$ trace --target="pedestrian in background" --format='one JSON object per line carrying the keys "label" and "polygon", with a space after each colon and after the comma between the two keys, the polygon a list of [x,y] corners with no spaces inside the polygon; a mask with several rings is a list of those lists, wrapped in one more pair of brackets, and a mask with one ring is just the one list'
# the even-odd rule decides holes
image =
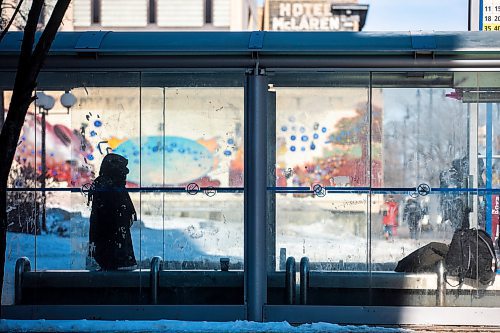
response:
{"label": "pedestrian in background", "polygon": [[395,201],[393,196],[389,195],[386,201],[384,202],[382,210],[383,217],[382,219],[384,236],[386,240],[393,240],[394,237],[397,236],[398,219],[399,209],[399,204]]}

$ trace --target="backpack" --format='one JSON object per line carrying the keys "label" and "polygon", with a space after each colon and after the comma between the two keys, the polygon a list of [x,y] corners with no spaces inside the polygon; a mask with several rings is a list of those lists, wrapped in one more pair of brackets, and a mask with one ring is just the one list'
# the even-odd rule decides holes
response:
{"label": "backpack", "polygon": [[448,251],[448,245],[443,243],[432,242],[414,251],[399,261],[395,270],[397,272],[416,273],[427,272],[435,272],[437,264],[444,259]]}
{"label": "backpack", "polygon": [[479,229],[457,229],[454,233],[452,240],[449,246],[449,250],[445,258],[445,266],[448,275],[457,276],[459,280],[459,286],[463,283],[465,278],[476,279],[483,285],[493,284],[495,278],[497,265],[497,261],[491,237],[484,231]]}

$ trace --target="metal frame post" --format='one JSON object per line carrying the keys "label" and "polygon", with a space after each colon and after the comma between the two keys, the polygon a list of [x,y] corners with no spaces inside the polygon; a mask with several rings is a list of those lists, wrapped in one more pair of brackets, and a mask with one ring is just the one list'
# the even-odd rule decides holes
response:
{"label": "metal frame post", "polygon": [[49,111],[40,107],[41,119],[41,129],[42,133],[41,144],[41,177],[42,199],[42,212],[41,210],[42,217],[41,226],[39,226],[39,222],[38,216],[36,216],[35,229],[35,234],[37,234],[46,228],[46,177],[47,173],[46,156],[46,116]]}
{"label": "metal frame post", "polygon": [[445,265],[443,260],[442,260],[438,263],[436,271],[437,275],[437,289],[436,302],[436,306],[446,306],[446,282],[445,273],[446,275]]}
{"label": "metal frame post", "polygon": [[285,283],[285,288],[286,300],[285,304],[289,304],[291,305],[295,304],[296,300],[296,262],[294,257],[290,257],[286,260]]}
{"label": "metal frame post", "polygon": [[[486,147],[485,158],[486,158],[484,163],[486,180],[485,186],[487,190],[492,190],[492,167],[493,145],[493,123],[492,115],[493,107],[492,103],[486,103]],[[491,235],[495,235],[496,231],[492,231],[492,196],[491,192],[486,192],[485,195],[486,202],[485,213],[485,229],[487,233]],[[481,170],[479,170],[478,174],[478,178],[482,177]],[[478,215],[483,212],[478,211]]]}
{"label": "metal frame post", "polygon": [[28,258],[26,257],[22,257],[18,259],[17,258],[15,269],[15,300],[14,304],[19,305],[22,303],[22,285],[23,273],[31,271],[31,264]]}
{"label": "metal frame post", "polygon": [[158,256],[154,256],[151,260],[150,265],[150,300],[151,304],[155,305],[158,304],[158,300],[159,278],[159,272],[161,268],[162,257]]}
{"label": "metal frame post", "polygon": [[300,304],[302,305],[306,305],[308,301],[308,297],[309,277],[310,269],[309,262],[309,258],[307,257],[302,257],[300,263],[299,270],[300,268],[300,296],[299,294],[300,300]]}
{"label": "metal frame post", "polygon": [[[469,175],[467,187],[469,189],[471,188],[478,189],[478,175],[479,177],[478,168],[478,103],[471,103],[468,105],[469,113],[468,128],[469,136],[468,140],[469,156]],[[469,199],[467,204],[472,211],[469,215],[471,228],[477,228],[478,224],[478,220],[476,212],[478,212],[478,193],[477,190],[473,192],[468,192],[467,196]]]}
{"label": "metal frame post", "polygon": [[267,77],[256,68],[252,73],[247,73],[245,83],[245,112],[244,116],[245,130],[245,142],[244,179],[245,183],[244,198],[244,254],[245,276],[245,302],[247,314],[247,320],[263,322],[263,307],[267,302],[267,267],[266,263],[267,251],[266,247],[267,165]]}
{"label": "metal frame post", "polygon": [[[277,186],[276,181],[277,177],[276,166],[276,91],[268,91],[267,94],[267,145],[268,181],[267,186],[274,189]],[[273,273],[276,269],[276,190],[271,190],[267,192],[267,214],[266,218],[268,231],[266,240],[268,257],[267,262],[268,271]]]}

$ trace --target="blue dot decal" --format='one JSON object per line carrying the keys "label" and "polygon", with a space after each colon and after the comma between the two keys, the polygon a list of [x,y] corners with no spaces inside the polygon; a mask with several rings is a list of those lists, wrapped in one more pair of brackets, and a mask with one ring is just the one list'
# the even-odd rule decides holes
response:
{"label": "blue dot decal", "polygon": [[290,149],[292,151],[296,151],[296,147],[295,146],[291,146]]}
{"label": "blue dot decal", "polygon": [[293,141],[297,140],[296,139],[296,136],[294,135],[293,135],[289,138]]}
{"label": "blue dot decal", "polygon": [[286,132],[288,128],[286,127],[288,126],[282,126],[281,129],[281,131]]}
{"label": "blue dot decal", "polygon": [[94,126],[97,127],[98,127],[102,126],[102,122],[99,120],[95,120],[94,122]]}
{"label": "blue dot decal", "polygon": [[327,130],[326,127],[322,127],[321,131],[324,133],[326,133]]}
{"label": "blue dot decal", "polygon": [[97,133],[96,132],[92,130],[90,133],[90,136],[93,137],[97,135]]}
{"label": "blue dot decal", "polygon": [[300,132],[303,133],[305,132],[305,127],[301,126],[303,127],[300,127]]}
{"label": "blue dot decal", "polygon": [[88,154],[87,157],[88,160],[94,160],[94,156],[92,154]]}
{"label": "blue dot decal", "polygon": [[312,143],[310,147],[311,150],[315,150],[316,147],[314,143]]}
{"label": "blue dot decal", "polygon": [[314,139],[318,139],[319,137],[320,136],[316,133],[314,133],[313,136]]}
{"label": "blue dot decal", "polygon": [[301,138],[302,141],[304,142],[308,141],[308,136],[307,135],[303,135]]}
{"label": "blue dot decal", "polygon": [[230,150],[225,150],[224,153],[224,155],[229,156],[232,154]]}
{"label": "blue dot decal", "polygon": [[301,151],[305,151],[307,149],[305,147],[301,147]]}

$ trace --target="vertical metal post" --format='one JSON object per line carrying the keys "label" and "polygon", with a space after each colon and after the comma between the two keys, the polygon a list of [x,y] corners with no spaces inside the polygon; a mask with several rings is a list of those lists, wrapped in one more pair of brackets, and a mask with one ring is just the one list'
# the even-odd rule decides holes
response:
{"label": "vertical metal post", "polygon": [[296,262],[294,257],[290,257],[286,260],[285,283],[285,289],[286,299],[285,303],[290,305],[295,304],[296,296]]}
{"label": "vertical metal post", "polygon": [[[469,135],[468,136],[469,160],[469,175],[470,175],[467,187],[477,189],[478,187],[478,174],[479,176],[478,167],[478,103],[471,103],[467,105],[469,109],[468,128]],[[478,228],[478,218],[477,214],[478,210],[478,194],[477,190],[474,192],[467,192],[470,199],[467,201],[472,201],[472,206],[468,206],[474,213],[469,214],[470,224],[471,228]]]}
{"label": "vertical metal post", "polygon": [[[267,97],[267,156],[268,172],[267,185],[268,189],[276,187],[276,136],[276,91],[269,91]],[[266,216],[268,232],[267,233],[267,263],[268,271],[276,271],[276,190],[269,190],[267,193],[267,203]]]}
{"label": "vertical metal post", "polygon": [[15,305],[20,305],[22,302],[22,285],[23,273],[31,271],[31,265],[29,259],[26,257],[22,257],[18,259],[17,258],[15,269]]}
{"label": "vertical metal post", "polygon": [[442,260],[438,263],[437,268],[437,294],[436,305],[439,306],[445,306],[446,300],[446,287],[445,272],[445,268],[444,261]]}
{"label": "vertical metal post", "polygon": [[267,167],[267,117],[266,113],[267,101],[267,77],[259,72],[256,67],[255,72],[247,74],[245,89],[245,139],[244,146],[245,150],[244,173],[245,188],[244,193],[244,253],[245,275],[245,302],[247,314],[247,320],[254,321],[263,321],[263,306],[267,301],[267,267],[266,262],[267,254],[266,245]]}
{"label": "vertical metal post", "polygon": [[299,268],[300,270],[300,303],[302,305],[306,305],[308,301],[309,274],[310,270],[309,265],[309,261],[308,257],[304,257],[302,258],[301,259]]}
{"label": "vertical metal post", "polygon": [[285,270],[287,258],[286,257],[286,248],[280,248],[279,263],[279,270],[281,271]]}
{"label": "vertical metal post", "polygon": [[[491,190],[492,186],[492,165],[493,143],[492,141],[493,135],[492,113],[493,109],[492,103],[486,103],[486,159],[485,164],[486,178],[486,182],[485,186],[487,190]],[[487,192],[485,195],[486,202],[485,213],[485,229],[488,234],[493,235],[497,232],[492,230],[492,194]],[[480,169],[479,171],[478,178],[482,177]],[[478,211],[478,214],[483,212]]]}
{"label": "vertical metal post", "polygon": [[155,305],[158,304],[158,300],[159,278],[159,274],[162,258],[158,256],[154,256],[151,261],[150,264],[150,298],[151,304]]}
{"label": "vertical metal post", "polygon": [[[46,163],[46,113],[49,111],[40,108],[41,114],[41,129],[42,133],[41,144],[41,177],[42,199],[42,219],[41,228],[43,231],[46,227],[46,176],[47,172]],[[38,230],[38,216],[35,225],[35,229],[36,229],[35,233],[41,232],[41,230]]]}
{"label": "vertical metal post", "polygon": [[416,153],[416,180],[415,184],[419,184],[420,182],[420,157],[419,159],[420,151],[420,124],[421,102],[421,94],[420,89],[417,89],[416,95],[417,103],[417,120],[416,132],[417,130],[416,141],[417,141],[415,153]]}

